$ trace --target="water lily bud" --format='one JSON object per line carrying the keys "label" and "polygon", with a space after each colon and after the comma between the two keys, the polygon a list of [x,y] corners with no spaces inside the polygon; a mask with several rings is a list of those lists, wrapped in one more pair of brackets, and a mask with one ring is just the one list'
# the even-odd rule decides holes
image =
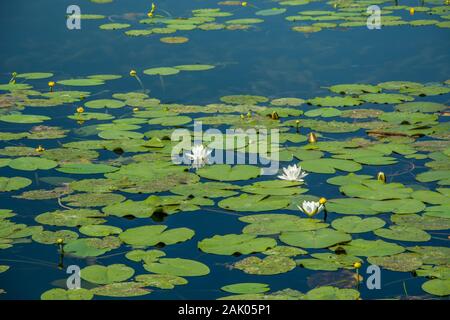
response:
{"label": "water lily bud", "polygon": [[315,133],[312,132],[308,134],[308,141],[309,143],[313,143],[317,142],[317,135],[316,137]]}
{"label": "water lily bud", "polygon": [[274,111],[273,113],[272,111],[271,119],[274,120],[278,120],[279,118],[279,117],[278,113]]}
{"label": "water lily bud", "polygon": [[252,117],[252,113],[250,111],[247,113],[247,117],[250,118]]}
{"label": "water lily bud", "polygon": [[131,77],[136,77],[137,73],[136,70],[131,70],[129,74],[130,74]]}
{"label": "water lily bud", "polygon": [[56,241],[57,244],[60,245],[64,243],[64,240],[62,238],[58,238]]}
{"label": "water lily bud", "polygon": [[49,87],[51,92],[53,91],[53,87],[54,87],[56,83],[53,81],[49,81],[48,84]]}
{"label": "water lily bud", "polygon": [[42,152],[46,150],[40,145],[34,150],[37,152]]}
{"label": "water lily bud", "polygon": [[355,262],[353,265],[354,268],[357,269],[361,268],[362,264],[359,262]]}
{"label": "water lily bud", "polygon": [[324,205],[327,201],[327,199],[323,197],[322,197],[319,199],[319,203],[322,205]]}
{"label": "water lily bud", "polygon": [[240,117],[242,119],[244,119],[245,118],[243,114],[241,114]]}
{"label": "water lily bud", "polygon": [[385,172],[379,172],[377,175],[377,180],[382,182],[385,183],[386,181],[386,177],[384,173]]}
{"label": "water lily bud", "polygon": [[133,107],[133,112],[135,112],[139,111],[139,108],[135,107],[134,109]]}
{"label": "water lily bud", "polygon": [[249,4],[247,2],[243,2],[240,4],[244,7],[245,7]]}
{"label": "water lily bud", "polygon": [[80,106],[81,107],[79,107],[76,109],[77,113],[83,113],[84,112],[84,108]]}
{"label": "water lily bud", "polygon": [[409,10],[410,15],[414,15],[415,11],[415,10],[412,6]]}

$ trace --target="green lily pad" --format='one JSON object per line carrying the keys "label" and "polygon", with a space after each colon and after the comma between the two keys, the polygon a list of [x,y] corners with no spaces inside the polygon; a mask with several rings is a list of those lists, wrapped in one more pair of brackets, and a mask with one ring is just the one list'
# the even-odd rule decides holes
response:
{"label": "green lily pad", "polygon": [[425,209],[425,205],[420,201],[413,199],[402,199],[400,200],[390,200],[378,201],[371,205],[371,209],[372,209],[378,212],[391,212],[399,214],[407,214],[420,212]]}
{"label": "green lily pad", "polygon": [[7,192],[21,189],[26,187],[29,186],[32,182],[30,179],[21,177],[13,177],[9,178],[5,177],[0,177],[0,192]]}
{"label": "green lily pad", "polygon": [[213,69],[216,66],[212,65],[199,64],[196,64],[192,65],[180,65],[173,67],[176,69],[183,71],[204,71]]}
{"label": "green lily pad", "polygon": [[199,169],[196,173],[200,176],[204,178],[212,180],[225,181],[232,181],[247,180],[258,177],[261,173],[261,169],[257,166],[245,165],[239,165],[233,166],[225,164],[218,164],[209,166]]}
{"label": "green lily pad", "polygon": [[410,272],[416,270],[422,266],[422,261],[420,255],[412,253],[402,253],[390,256],[376,257],[369,257],[368,262],[382,267],[388,270],[402,272]]}
{"label": "green lily pad", "polygon": [[159,258],[165,256],[165,252],[158,250],[133,250],[128,252],[127,251],[126,258],[132,261],[138,262],[143,261],[146,263],[152,262],[156,262]]}
{"label": "green lily pad", "polygon": [[406,226],[413,227],[424,230],[445,230],[450,229],[450,219],[446,218],[436,217],[424,215],[422,216],[416,214],[412,214],[402,215],[397,214],[391,216],[391,221],[397,224]]}
{"label": "green lily pad", "polygon": [[71,174],[96,174],[113,172],[118,170],[119,168],[108,165],[103,164],[83,163],[70,163],[68,164],[64,164],[59,167],[60,168],[55,169],[60,172]]}
{"label": "green lily pad", "polygon": [[307,160],[303,161],[299,164],[304,170],[312,172],[317,173],[333,174],[338,170],[350,172],[354,172],[358,171],[362,169],[361,165],[355,162],[350,160],[336,159],[315,159],[313,160]]}
{"label": "green lily pad", "polygon": [[363,84],[341,84],[339,85],[335,85],[330,87],[329,90],[335,93],[344,94],[348,94],[355,95],[353,94],[372,93],[377,93],[381,91],[379,87],[371,85]]}
{"label": "green lily pad", "polygon": [[375,230],[380,228],[384,226],[385,222],[378,218],[374,217],[363,219],[359,217],[351,216],[334,220],[332,223],[332,227],[340,231],[348,233],[363,233]]}
{"label": "green lily pad", "polygon": [[371,200],[379,200],[400,199],[409,198],[413,190],[409,188],[404,187],[402,183],[384,183],[380,181],[372,180],[362,181],[362,184],[353,184],[345,185],[340,187],[340,191],[346,195],[350,197],[356,197]]}
{"label": "green lily pad", "polygon": [[386,256],[393,255],[404,252],[405,250],[402,246],[392,243],[386,242],[382,240],[374,240],[354,239],[349,244],[341,245],[332,248],[336,251],[344,250],[348,255],[357,256],[375,257],[378,256]]}
{"label": "green lily pad", "polygon": [[20,157],[14,159],[10,161],[8,165],[12,168],[18,170],[30,171],[43,170],[48,170],[53,168],[57,166],[57,164],[55,161],[43,158],[31,157]]}
{"label": "green lily pad", "polygon": [[237,284],[233,284],[221,287],[221,290],[231,293],[240,294],[259,293],[266,292],[270,290],[269,285],[262,283],[235,283]]}
{"label": "green lily pad", "polygon": [[102,85],[105,83],[101,80],[97,79],[91,79],[87,78],[83,79],[82,78],[80,79],[71,79],[58,81],[58,84],[68,86],[95,86]]}
{"label": "green lily pad", "polygon": [[341,289],[336,287],[328,286],[322,286],[324,287],[319,287],[311,290],[307,292],[304,298],[306,300],[358,300],[360,296],[359,291],[352,289]]}
{"label": "green lily pad", "polygon": [[78,234],[75,232],[68,230],[48,231],[44,231],[44,230],[39,232],[33,233],[32,238],[33,241],[43,244],[50,244],[48,245],[56,244],[58,239],[62,239],[65,243],[75,240],[78,238]]}
{"label": "green lily pad", "polygon": [[113,264],[108,266],[94,265],[89,266],[81,269],[81,278],[89,282],[96,284],[109,284],[117,282],[121,282],[126,280],[130,278],[134,275],[134,270],[126,265],[120,264]]}
{"label": "green lily pad", "polygon": [[143,73],[149,75],[158,75],[163,76],[174,75],[180,72],[180,70],[175,68],[167,67],[160,67],[156,68],[152,68],[144,70]]}
{"label": "green lily pad", "polygon": [[389,239],[402,241],[423,242],[430,241],[431,237],[428,233],[418,228],[401,225],[399,226],[392,226],[388,229],[378,229],[373,232],[378,236]]}
{"label": "green lily pad", "polygon": [[82,233],[88,236],[93,237],[103,237],[111,235],[116,235],[121,233],[122,231],[123,230],[117,227],[106,225],[84,225],[78,230]]}
{"label": "green lily pad", "polygon": [[82,209],[74,209],[70,210],[58,210],[51,212],[46,212],[39,215],[35,218],[36,222],[47,225],[60,226],[73,227],[85,225],[98,224],[105,222],[106,221],[102,218],[106,216],[100,212],[96,210]]}
{"label": "green lily pad", "polygon": [[163,243],[167,245],[186,241],[192,238],[195,234],[193,230],[186,228],[177,228],[166,231],[167,226],[161,225],[157,225],[153,226],[144,226],[128,229],[119,235],[119,238],[124,242],[133,246],[153,246],[159,243]]}
{"label": "green lily pad", "polygon": [[50,117],[39,115],[30,115],[18,113],[14,113],[16,114],[8,114],[0,115],[0,121],[11,123],[26,124],[40,123],[51,119]]}
{"label": "green lily pad", "polygon": [[229,234],[224,236],[216,235],[211,238],[204,239],[198,243],[198,248],[204,252],[209,253],[223,255],[246,254],[265,251],[276,246],[276,242],[274,239],[265,237],[263,238],[257,238],[256,235],[244,234]]}
{"label": "green lily pad", "polygon": [[287,197],[278,196],[260,195],[253,195],[243,194],[236,197],[230,197],[219,202],[218,205],[220,207],[228,210],[239,211],[253,212],[266,211],[276,210],[286,208],[290,203],[290,199]]}
{"label": "green lily pad", "polygon": [[362,104],[362,101],[358,99],[348,96],[343,97],[337,96],[329,96],[327,97],[317,97],[313,99],[310,99],[307,101],[309,105],[310,104],[317,106],[326,107],[341,107],[356,106]]}
{"label": "green lily pad", "polygon": [[250,224],[243,229],[243,233],[262,235],[267,235],[278,234],[287,231],[308,231],[315,230],[327,227],[329,225],[321,221],[321,220],[305,218],[301,218],[297,216],[284,214],[259,214],[257,215],[247,215],[238,219],[242,221]]}
{"label": "green lily pad", "polygon": [[114,283],[102,286],[89,290],[94,294],[99,296],[112,297],[117,297],[121,298],[142,296],[151,293],[151,290],[142,287],[142,284],[134,282],[123,282],[119,283]]}
{"label": "green lily pad", "polygon": [[97,238],[84,238],[78,239],[71,241],[64,246],[64,252],[68,253],[80,258],[100,256],[108,252],[121,246],[121,242],[117,237],[113,237],[109,236],[101,239]]}
{"label": "green lily pad", "polygon": [[338,231],[330,229],[325,228],[317,230],[296,232],[282,232],[280,236],[280,240],[285,243],[292,246],[296,246],[304,248],[326,248],[342,242],[347,242],[351,240],[351,236],[343,232]]}
{"label": "green lily pad", "polygon": [[288,257],[272,255],[273,256],[268,256],[262,259],[254,256],[249,257],[235,263],[234,268],[244,271],[245,273],[257,275],[272,275],[284,273],[288,272],[295,268],[296,264],[294,260]]}
{"label": "green lily pad", "polygon": [[206,275],[210,273],[210,269],[206,265],[202,263],[197,261],[179,258],[162,258],[156,263],[145,264],[144,267],[147,270],[159,274],[163,274],[179,276],[183,277],[188,276],[201,276]]}
{"label": "green lily pad", "polygon": [[410,251],[420,254],[424,264],[447,265],[450,258],[450,248],[446,247],[432,246],[416,246],[406,248]]}
{"label": "green lily pad", "polygon": [[132,25],[125,23],[109,23],[105,24],[101,24],[99,28],[103,30],[117,30],[129,28]]}
{"label": "green lily pad", "polygon": [[41,295],[41,300],[90,300],[94,297],[93,293],[86,289],[81,288],[79,289],[67,290],[59,288],[56,288],[48,290]]}
{"label": "green lily pad", "polygon": [[426,282],[422,285],[422,289],[428,293],[438,296],[446,296],[450,295],[450,280],[448,279],[443,280],[441,279],[434,279]]}
{"label": "green lily pad", "polygon": [[85,103],[85,106],[89,108],[99,109],[104,108],[109,108],[114,109],[123,107],[126,105],[122,101],[110,99],[100,99],[96,100],[92,100],[88,102]]}
{"label": "green lily pad", "polygon": [[176,287],[174,286],[180,285],[184,285],[188,283],[188,281],[181,277],[172,275],[164,274],[144,274],[136,276],[136,281],[142,284],[147,287],[155,287],[161,289],[172,289]]}

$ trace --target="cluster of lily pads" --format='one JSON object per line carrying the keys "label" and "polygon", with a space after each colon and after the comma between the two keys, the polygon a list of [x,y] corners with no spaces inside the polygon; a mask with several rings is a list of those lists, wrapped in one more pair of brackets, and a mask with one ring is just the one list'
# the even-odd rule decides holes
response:
{"label": "cluster of lily pads", "polygon": [[[48,88],[46,83],[53,75],[49,73],[15,74],[11,82],[0,86],[0,138],[6,144],[0,150],[0,190],[2,198],[13,197],[25,201],[49,201],[48,211],[36,213],[33,226],[14,222],[15,214],[4,200],[0,212],[0,249],[7,249],[26,240],[55,247],[61,254],[81,258],[93,258],[126,250],[123,264],[102,265],[97,263],[81,269],[81,278],[92,285],[91,289],[70,290],[54,288],[44,292],[41,299],[91,299],[95,296],[130,297],[150,294],[154,289],[170,290],[176,286],[189,284],[189,277],[199,277],[214,272],[213,266],[189,257],[167,256],[161,245],[169,246],[189,241],[205,254],[228,256],[230,268],[252,275],[277,275],[301,268],[318,271],[351,273],[346,277],[355,283],[354,271],[365,264],[376,264],[386,270],[411,273],[426,278],[421,288],[433,296],[450,295],[450,247],[429,245],[435,231],[447,232],[450,227],[450,161],[448,105],[434,101],[450,96],[450,81],[428,84],[406,81],[393,81],[376,84],[341,84],[328,87],[329,95],[309,98],[232,95],[221,97],[219,102],[203,105],[167,104],[144,92],[120,92],[98,99],[93,92],[70,90],[71,86],[100,86],[121,76],[104,75],[58,81]],[[270,153],[260,154],[270,160],[275,151],[285,172],[263,177],[260,166],[244,164],[207,164],[197,168],[172,162],[171,153],[177,142],[171,140],[172,131],[181,127],[193,135],[193,120],[202,122],[205,127],[280,129],[280,139]],[[231,294],[223,299],[363,299],[356,288],[323,285],[304,293],[291,288],[273,292],[266,283],[240,283],[228,285],[220,289]],[[202,239],[194,239],[195,229],[169,226],[171,215],[200,210],[236,213],[243,226],[241,233],[218,234]],[[224,135],[223,144],[209,144],[207,148],[249,154],[255,141],[238,146],[229,143],[235,137]],[[327,194],[315,194],[319,177],[324,177],[327,185],[340,195],[332,198]],[[41,108],[62,108],[59,121],[40,114]],[[139,226],[127,229],[117,226],[119,219],[138,219]],[[206,70],[211,67],[179,67],[172,70]],[[143,73],[167,75],[177,72],[154,70]],[[386,173],[379,175],[357,173],[364,170]],[[136,266],[142,266],[148,273],[136,274]],[[406,177],[406,184],[397,181],[398,176]],[[9,266],[1,265],[0,272],[7,272]],[[310,209],[310,203],[318,203],[317,208]]]}
{"label": "cluster of lily pads", "polygon": [[[145,36],[158,35],[163,43],[178,44],[188,42],[189,38],[184,35],[189,31],[246,30],[265,22],[264,18],[281,15],[286,21],[296,23],[291,27],[293,31],[307,33],[316,32],[327,29],[359,27],[367,27],[367,20],[371,13],[366,11],[369,6],[378,5],[381,9],[381,27],[406,26],[420,27],[425,26],[436,26],[442,28],[450,28],[450,14],[448,5],[437,0],[424,1],[420,6],[411,7],[397,2],[393,5],[391,0],[360,1],[346,0],[334,0],[321,3],[321,7],[317,8],[317,1],[305,0],[277,0],[277,7],[267,7],[266,3],[237,1],[220,1],[217,8],[207,8],[193,9],[189,16],[175,17],[171,15],[167,8],[163,9],[154,4],[148,13],[116,15],[107,17],[100,14],[83,14],[79,17],[84,20],[110,20],[106,23],[102,23],[99,28],[103,30],[120,30],[129,36]],[[135,29],[131,22],[132,18],[139,19],[139,24],[148,26]],[[302,8],[293,16],[292,10]]]}

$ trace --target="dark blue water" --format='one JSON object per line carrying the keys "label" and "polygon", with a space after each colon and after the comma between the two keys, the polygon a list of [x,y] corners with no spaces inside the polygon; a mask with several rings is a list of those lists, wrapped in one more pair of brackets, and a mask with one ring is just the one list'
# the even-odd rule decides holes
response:
{"label": "dark blue water", "polygon": [[[189,37],[190,41],[182,45],[170,45],[159,42],[158,36],[142,37],[127,37],[120,31],[104,31],[97,28],[104,20],[82,20],[82,30],[68,30],[65,25],[65,10],[74,1],[52,0],[31,1],[16,0],[0,2],[0,24],[1,42],[0,61],[1,83],[7,83],[11,72],[54,72],[56,80],[95,74],[122,74],[125,78],[108,82],[106,86],[89,88],[92,94],[107,89],[95,98],[109,98],[113,92],[126,92],[141,89],[135,80],[127,76],[130,69],[142,70],[153,67],[200,63],[218,65],[215,69],[204,72],[182,72],[174,76],[164,78],[164,87],[158,77],[141,76],[146,89],[150,89],[150,95],[166,103],[203,104],[219,102],[221,96],[232,94],[250,94],[274,97],[292,96],[306,98],[327,94],[326,86],[341,83],[373,83],[394,80],[404,80],[422,82],[442,82],[450,77],[450,31],[432,26],[414,28],[409,26],[387,27],[372,31],[365,28],[338,28],[311,34],[294,33],[289,29],[293,24],[284,20],[285,15],[293,15],[300,10],[323,8],[323,2],[299,7],[288,7],[288,14],[262,18],[266,21],[246,31],[180,31],[176,34]],[[228,266],[243,258],[205,254],[196,249],[197,241],[218,234],[240,233],[244,225],[232,214],[203,210],[176,214],[165,218],[164,223],[171,228],[186,227],[194,229],[196,234],[192,240],[163,248],[167,257],[180,257],[201,261],[209,266],[213,272],[203,277],[190,277],[188,285],[169,290],[156,290],[142,299],[215,299],[225,295],[218,288],[231,283],[246,282],[262,282],[270,284],[271,291],[293,288],[304,292],[308,290],[307,278],[318,272],[297,268],[285,274],[270,276],[252,276],[237,270],[230,270]],[[0,299],[38,299],[43,292],[61,284],[61,280],[66,278],[65,270],[58,269],[59,255],[56,247],[34,243],[22,243],[0,252],[0,264],[11,265],[10,270],[0,275],[0,287],[8,293],[0,295]],[[404,296],[404,281],[409,295],[425,295],[420,286],[425,278],[414,278],[410,273],[398,273],[382,270],[383,290],[367,290],[363,284],[360,289],[364,299]],[[60,209],[55,201],[29,201],[12,198],[10,193],[1,193],[0,208],[12,208],[18,215],[13,221],[35,225],[34,218],[39,213]],[[117,0],[110,4],[100,5],[83,1],[79,3],[83,13],[97,13],[109,16],[133,12],[145,14],[149,8],[149,0],[135,1]],[[170,12],[174,16],[187,16],[192,9],[216,6],[214,2],[169,0],[157,2],[158,7]],[[308,184],[309,194],[327,194],[328,198],[340,197],[338,188],[324,183],[329,176],[316,175]],[[74,128],[74,121],[66,120],[64,107],[40,109],[33,107],[32,114],[51,114],[53,120],[47,124]],[[129,250],[123,246],[96,260],[101,264],[125,263],[124,254]],[[108,223],[125,229],[145,224],[145,219],[128,220],[111,217]],[[371,174],[384,170],[387,174],[403,170],[408,165],[401,162],[395,166],[370,168],[360,172]],[[223,7],[223,11],[234,11],[234,18],[254,16],[250,8]],[[1,122],[1,131],[21,132],[25,128]],[[88,261],[65,257],[64,265],[77,264],[84,267]],[[414,179],[409,175],[396,177],[396,181],[406,184],[414,183]],[[277,4],[267,1],[253,1],[260,8],[269,8]],[[37,90],[45,90],[47,80],[33,82]],[[20,191],[51,187],[40,182],[39,186],[34,182],[31,186]],[[448,96],[427,98],[427,101],[449,102]],[[429,244],[447,246],[446,240],[433,239]],[[1,176],[12,176],[14,171],[2,168]],[[137,274],[147,272],[137,264],[133,264]],[[57,141],[45,141],[47,148],[56,147]],[[53,170],[41,174],[47,176],[62,175]],[[403,1],[399,4],[416,5],[416,1]],[[57,140],[62,143],[74,140],[70,137]],[[20,173],[34,180],[34,173]],[[371,235],[352,235],[370,240]],[[134,28],[140,28],[137,21],[130,21]],[[427,15],[416,12],[416,20]],[[12,143],[0,142],[2,148]],[[397,242],[402,245],[411,246],[416,244]],[[384,219],[389,220],[389,215],[378,215]],[[120,116],[121,109],[112,112]],[[132,199],[143,198],[127,194]],[[105,152],[104,156],[113,157],[111,153]],[[328,219],[333,220],[336,215],[331,214]],[[425,170],[419,167],[415,174]]]}

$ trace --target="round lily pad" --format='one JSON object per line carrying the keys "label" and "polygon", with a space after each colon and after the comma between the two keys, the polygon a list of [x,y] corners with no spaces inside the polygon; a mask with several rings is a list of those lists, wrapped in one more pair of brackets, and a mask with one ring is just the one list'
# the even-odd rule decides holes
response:
{"label": "round lily pad", "polygon": [[270,289],[268,285],[263,283],[239,283],[235,284],[228,285],[221,287],[222,288],[220,289],[226,292],[238,294],[259,293],[266,292],[270,290]]}
{"label": "round lily pad", "polygon": [[126,280],[130,278],[134,275],[134,270],[126,265],[120,264],[113,264],[108,266],[94,265],[89,266],[81,269],[81,278],[89,282],[97,284],[109,284],[117,282],[121,282]]}
{"label": "round lily pad", "polygon": [[280,240],[285,243],[289,245],[296,246],[303,248],[324,248],[329,247],[338,243],[347,242],[351,240],[351,236],[343,232],[338,231],[330,229],[325,228],[317,230],[296,232],[283,232],[280,236]]}
{"label": "round lily pad", "polygon": [[380,228],[384,226],[385,222],[378,218],[374,217],[363,219],[359,217],[351,216],[334,220],[332,223],[332,227],[340,231],[348,233],[363,233],[375,230]]}
{"label": "round lily pad", "polygon": [[248,254],[257,252],[261,252],[276,246],[276,241],[271,238],[257,238],[256,235],[242,234],[229,234],[224,236],[216,235],[211,238],[204,239],[198,243],[198,248],[204,252],[222,255],[244,254]]}
{"label": "round lily pad", "polygon": [[202,276],[207,274],[211,271],[206,265],[202,263],[197,261],[179,258],[162,258],[156,263],[145,264],[144,266],[146,270],[159,274],[165,274],[179,276],[183,277],[186,276]]}

